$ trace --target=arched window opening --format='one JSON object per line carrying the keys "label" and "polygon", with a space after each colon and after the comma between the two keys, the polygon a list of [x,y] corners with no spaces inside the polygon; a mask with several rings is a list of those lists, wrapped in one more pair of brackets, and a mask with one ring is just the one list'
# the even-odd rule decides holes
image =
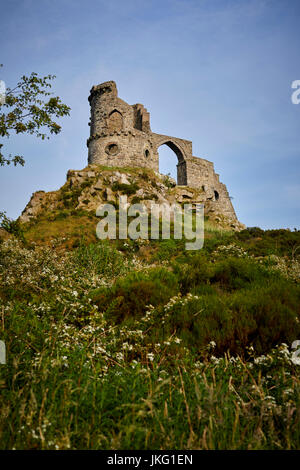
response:
{"label": "arched window opening", "polygon": [[214,194],[216,202],[218,199],[219,201],[219,193],[215,190],[214,189]]}
{"label": "arched window opening", "polygon": [[116,110],[115,110],[109,115],[108,122],[108,131],[111,132],[117,131],[118,132],[122,130],[123,126],[123,118],[120,112]]}

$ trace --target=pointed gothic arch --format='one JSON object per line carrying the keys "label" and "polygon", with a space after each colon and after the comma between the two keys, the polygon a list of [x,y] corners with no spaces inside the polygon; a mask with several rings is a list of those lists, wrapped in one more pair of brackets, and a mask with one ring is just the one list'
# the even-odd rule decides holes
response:
{"label": "pointed gothic arch", "polygon": [[165,145],[169,147],[175,154],[177,156],[178,162],[180,162],[184,161],[184,156],[183,152],[180,148],[178,144],[177,144],[173,141],[169,139],[164,140],[166,141],[162,141],[158,143],[157,149],[163,145]]}
{"label": "pointed gothic arch", "polygon": [[114,131],[118,132],[122,130],[123,128],[123,117],[121,113],[116,109],[114,109],[109,115],[107,122],[108,131],[110,132],[114,132]]}

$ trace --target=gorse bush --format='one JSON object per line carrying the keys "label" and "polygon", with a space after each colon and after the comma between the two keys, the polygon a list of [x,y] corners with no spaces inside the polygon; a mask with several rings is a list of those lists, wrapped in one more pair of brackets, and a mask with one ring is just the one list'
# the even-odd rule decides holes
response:
{"label": "gorse bush", "polygon": [[174,274],[167,270],[162,268],[154,268],[144,272],[134,272],[125,277],[120,279],[110,288],[102,288],[92,293],[93,302],[97,304],[100,311],[105,311],[106,318],[114,322],[120,322],[126,319],[141,317],[145,312],[148,305],[156,306],[164,303],[168,301],[170,297],[176,293],[178,288],[177,280]]}
{"label": "gorse bush", "polygon": [[117,323],[143,317],[149,305],[153,307],[157,323],[163,327],[153,333],[153,341],[163,341],[175,332],[184,342],[187,347],[200,355],[204,353],[207,345],[213,340],[216,344],[216,354],[223,354],[227,352],[244,356],[249,345],[253,345],[259,354],[265,353],[282,342],[291,343],[300,333],[299,323],[300,287],[283,278],[278,272],[273,272],[249,258],[237,258],[231,257],[211,262],[203,252],[189,257],[189,264],[174,263],[172,272],[166,269],[157,268],[144,272],[135,272],[118,280],[111,288],[102,288],[94,292],[92,297],[101,312],[105,312],[106,320]]}
{"label": "gorse bush", "polygon": [[75,250],[72,257],[75,264],[79,271],[89,274],[103,275],[111,277],[116,276],[123,272],[124,272],[124,257],[117,249],[110,245],[108,241],[102,241],[97,243],[88,245],[82,244]]}
{"label": "gorse bush", "polygon": [[165,260],[170,260],[177,252],[180,245],[179,243],[172,239],[169,239],[165,240],[161,240],[158,244],[158,251],[155,258],[160,261]]}
{"label": "gorse bush", "polygon": [[291,257],[295,254],[295,249],[300,246],[300,231],[296,230],[292,231],[284,229],[270,230],[263,230],[256,227],[253,227],[234,234],[234,238],[244,246],[250,254],[257,256],[265,256],[273,254],[281,256],[285,255]]}
{"label": "gorse bush", "polygon": [[203,252],[190,257],[187,263],[182,264],[178,263],[174,263],[174,271],[177,273],[182,293],[185,294],[192,291],[196,287],[206,284],[215,285],[224,290],[231,290],[240,289],[256,282],[267,282],[268,279],[274,278],[278,278],[279,274],[266,269],[263,265],[259,265],[256,261],[248,258],[239,258],[229,257],[212,262]]}
{"label": "gorse bush", "polygon": [[233,355],[238,354],[242,356],[247,355],[247,349],[251,344],[258,354],[266,353],[279,344],[284,343],[291,344],[300,334],[300,286],[292,286],[284,280],[278,281],[274,280],[267,286],[254,286],[227,294],[211,289],[210,293],[198,294],[189,294],[184,297],[179,296],[171,299],[167,305],[157,307],[153,313],[156,317],[158,322],[163,322],[163,329],[159,334],[157,331],[156,341],[164,340],[166,336],[176,333],[182,339],[187,347],[201,356],[205,351],[208,344],[212,341],[216,344],[215,354],[221,355],[227,352]]}
{"label": "gorse bush", "polygon": [[265,282],[272,277],[276,276],[276,273],[273,273],[267,270],[256,262],[250,259],[242,259],[229,257],[228,259],[216,263],[213,272],[213,274],[210,279],[211,283],[217,283],[224,289],[232,290],[239,289],[246,287],[255,282]]}
{"label": "gorse bush", "polygon": [[112,191],[116,192],[119,191],[123,194],[125,194],[129,196],[135,194],[139,188],[139,186],[135,183],[128,184],[124,183],[116,182],[112,184]]}
{"label": "gorse bush", "polygon": [[254,348],[259,354],[268,352],[273,347],[281,343],[291,344],[294,340],[300,336],[300,290],[299,286],[293,285],[281,279],[269,282],[268,285],[253,286],[248,289],[244,289],[236,292],[228,298],[228,303],[230,308],[234,314],[234,327],[236,331],[236,336],[241,349],[245,350],[247,344],[253,344]]}
{"label": "gorse bush", "polygon": [[192,291],[193,288],[202,284],[208,284],[213,273],[212,267],[208,259],[204,254],[200,253],[190,257],[188,260],[190,264],[184,263],[175,263],[173,267],[174,271],[178,277],[180,288],[182,294],[186,294]]}

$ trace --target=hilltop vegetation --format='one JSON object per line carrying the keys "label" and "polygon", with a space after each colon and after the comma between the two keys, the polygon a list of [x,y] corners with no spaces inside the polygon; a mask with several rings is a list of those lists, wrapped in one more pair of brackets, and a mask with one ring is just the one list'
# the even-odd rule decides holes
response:
{"label": "hilltop vegetation", "polygon": [[299,357],[291,347],[293,342],[300,339],[300,294],[299,231],[250,229],[234,232],[210,219],[206,219],[204,248],[198,251],[185,251],[184,240],[132,240],[98,241],[94,235],[97,219],[88,211],[69,207],[59,214],[60,209],[24,224],[4,219],[0,245],[0,339],[4,340],[7,348],[7,365],[0,365],[0,448],[8,449],[298,449],[300,444]]}

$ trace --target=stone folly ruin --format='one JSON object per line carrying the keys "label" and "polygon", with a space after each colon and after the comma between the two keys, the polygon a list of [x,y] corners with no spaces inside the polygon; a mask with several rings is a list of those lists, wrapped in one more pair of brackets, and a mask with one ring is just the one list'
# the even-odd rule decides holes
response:
{"label": "stone folly ruin", "polygon": [[118,97],[117,87],[115,81],[109,81],[92,87],[89,98],[91,109],[90,136],[87,141],[88,151],[88,163],[102,165],[110,167],[144,167],[159,172],[159,157],[158,150],[160,146],[165,144],[173,150],[177,157],[177,186],[186,186],[200,190],[204,193],[205,197],[202,199],[215,207],[215,212],[221,214],[230,220],[237,221],[236,215],[229,196],[226,186],[219,181],[219,175],[215,173],[213,163],[207,160],[193,156],[191,141],[176,137],[153,133],[150,126],[150,115],[146,108],[141,104],[130,105]]}
{"label": "stone folly ruin", "polygon": [[[129,202],[139,200],[149,208],[154,201],[160,204],[188,203],[197,208],[196,204],[203,204],[205,216],[212,222],[224,228],[240,230],[246,227],[238,221],[225,185],[219,181],[219,175],[215,173],[213,163],[207,160],[192,155],[192,141],[151,132],[149,114],[142,104],[129,105],[119,98],[115,82],[110,81],[92,87],[89,98],[91,109],[90,136],[87,142],[88,150],[88,166],[82,170],[68,170],[67,181],[59,190],[46,193],[42,191],[35,192],[19,218],[20,222],[28,222],[37,217],[64,211],[84,210],[93,214],[100,205],[109,201],[115,203],[120,196],[130,189],[134,190],[129,197]],[[159,173],[159,157],[158,150],[161,145],[166,145],[171,148],[177,158],[177,184],[173,179]]]}

